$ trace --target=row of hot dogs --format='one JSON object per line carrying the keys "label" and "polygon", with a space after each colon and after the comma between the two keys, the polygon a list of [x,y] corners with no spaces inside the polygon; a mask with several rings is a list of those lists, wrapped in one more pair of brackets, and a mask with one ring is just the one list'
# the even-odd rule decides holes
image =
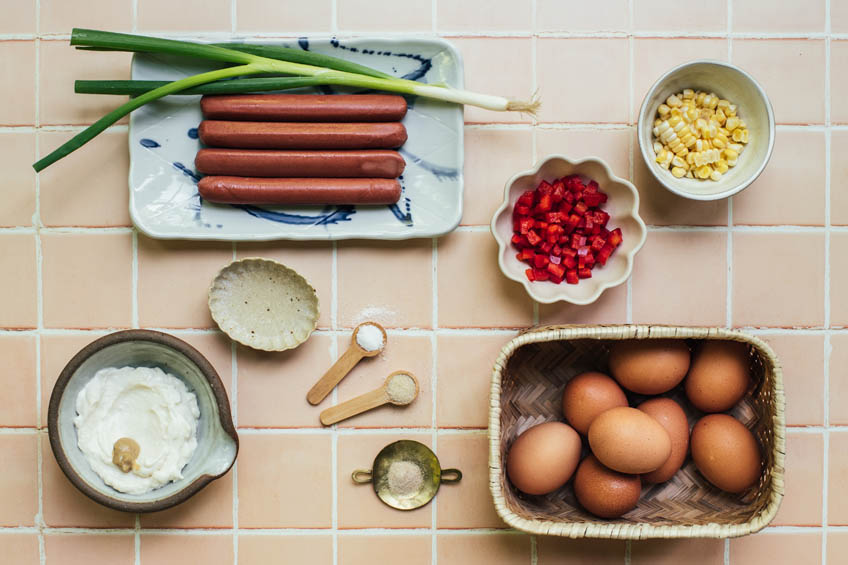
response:
{"label": "row of hot dogs", "polygon": [[408,110],[404,97],[389,95],[318,95],[258,94],[252,95],[206,96],[200,101],[204,119],[197,130],[205,147],[198,152],[195,163],[197,170],[205,175],[198,183],[199,194],[209,202],[291,205],[357,204],[392,204],[400,199],[401,187],[397,179],[404,171],[404,158],[396,151],[407,139],[406,129],[400,121]]}

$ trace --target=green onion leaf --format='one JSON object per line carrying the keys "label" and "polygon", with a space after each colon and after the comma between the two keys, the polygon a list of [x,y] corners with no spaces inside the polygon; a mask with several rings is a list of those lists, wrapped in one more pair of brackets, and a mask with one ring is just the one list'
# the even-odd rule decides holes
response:
{"label": "green onion leaf", "polygon": [[[257,92],[263,92],[317,86],[327,83],[319,77],[272,77],[270,78],[240,78],[216,81],[173,93],[175,95],[234,94]],[[85,94],[127,95],[136,96],[163,86],[167,85],[169,81],[137,80],[76,80],[75,85],[75,92]]]}

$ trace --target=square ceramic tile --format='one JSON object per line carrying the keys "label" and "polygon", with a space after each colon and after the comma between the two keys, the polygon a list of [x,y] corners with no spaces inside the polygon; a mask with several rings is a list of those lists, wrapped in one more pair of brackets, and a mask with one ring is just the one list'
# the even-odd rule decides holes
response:
{"label": "square ceramic tile", "polygon": [[[645,97],[652,86],[661,76],[672,68],[686,62],[697,59],[713,59],[723,61],[728,60],[728,41],[720,39],[677,38],[673,39],[655,38],[634,38],[633,43],[633,97],[631,119],[635,122],[638,118],[639,112]],[[634,158],[641,159],[638,144],[634,139]],[[680,8],[691,8],[691,4],[674,4]]]}
{"label": "square ceramic tile", "polygon": [[34,34],[36,31],[36,0],[25,0],[8,5],[3,18],[0,22],[0,33],[9,34]]}
{"label": "square ceramic tile", "polygon": [[786,440],[786,453],[791,455],[786,458],[785,482],[793,487],[786,489],[785,495],[778,512],[771,525],[778,526],[782,525],[793,526],[819,526],[822,522],[823,459],[824,447],[823,438],[820,434],[788,433]]}
{"label": "square ceramic tile", "polygon": [[0,283],[0,327],[15,328],[35,328],[38,324],[37,291],[36,240],[35,235],[20,233],[0,233],[0,273],[15,273],[15,277],[4,277]]}
{"label": "square ceramic tile", "polygon": [[673,2],[664,2],[660,0],[633,0],[633,30],[642,31],[706,32],[724,33],[727,28],[727,0],[719,0],[711,3]]}
{"label": "square ceramic tile", "polygon": [[489,488],[488,461],[488,437],[486,433],[459,434],[449,433],[439,433],[436,451],[443,469],[456,468],[464,473],[460,483],[443,485],[439,492],[437,527],[441,529],[482,528],[506,528],[507,526],[496,513]]}
{"label": "square ceramic tile", "polygon": [[80,350],[87,345],[105,334],[100,332],[89,332],[81,334],[45,335],[40,336],[41,344],[41,402],[42,408],[40,426],[46,428],[47,424],[47,414],[51,393],[60,373],[71,358]]}
{"label": "square ceramic tile", "polygon": [[38,423],[36,408],[36,395],[40,393],[36,389],[36,336],[16,335],[12,333],[0,334],[0,359],[3,359],[3,369],[0,373],[0,388],[3,392],[0,402],[0,426],[7,427],[35,427]]}
{"label": "square ceramic tile", "polygon": [[553,154],[562,154],[574,160],[578,160],[589,157],[597,157],[606,163],[612,170],[615,175],[623,179],[628,179],[630,175],[630,145],[633,138],[633,128],[589,130],[535,128],[536,142],[536,161],[540,161]]}
{"label": "square ceramic tile", "polygon": [[501,32],[512,31],[528,31],[533,28],[532,5],[532,0],[514,0],[496,3],[485,0],[467,0],[460,2],[453,0],[436,0],[436,25],[439,30],[456,30],[477,33],[488,31],[497,31]]}
{"label": "square ceramic tile", "polygon": [[730,540],[730,563],[734,564],[757,565],[815,565],[821,563],[821,533],[814,532],[806,533],[796,533],[765,533],[758,535],[746,536]]}
{"label": "square ceramic tile", "polygon": [[808,326],[822,326],[824,319],[824,239],[822,234],[812,233],[734,233],[733,238],[733,265],[732,320],[734,326],[774,326],[785,327]]}
{"label": "square ceramic tile", "polygon": [[119,32],[129,32],[132,27],[133,6],[131,0],[40,0],[39,30],[41,34],[49,33],[64,34],[69,34],[73,28],[101,29]]}
{"label": "square ceramic tile", "polygon": [[42,459],[43,503],[43,518],[46,525],[50,527],[120,528],[133,528],[135,523],[135,515],[114,510],[101,505],[88,498],[74,486],[66,477],[56,462],[47,435],[43,434],[41,443]]}
{"label": "square ceramic tile", "polygon": [[[433,389],[432,342],[429,336],[413,335],[402,335],[389,333],[385,348],[382,353],[374,357],[362,360],[345,378],[338,386],[337,404],[378,388],[382,385],[390,373],[399,370],[409,371],[418,379],[419,391],[417,398],[408,406],[396,406],[389,404],[377,408],[339,423],[339,427],[429,427],[432,423],[432,399]],[[338,337],[339,353],[343,351],[350,338],[346,335]],[[321,405],[322,411],[332,404],[326,400]],[[320,372],[315,379],[320,378]]]}
{"label": "square ceramic tile", "polygon": [[497,245],[490,233],[486,232],[456,232],[439,240],[438,247],[438,286],[440,290],[438,308],[438,324],[442,327],[514,327],[527,326],[532,323],[532,302],[522,286],[504,276],[497,264]]}
{"label": "square ceramic tile", "polygon": [[[776,136],[774,152],[766,169],[754,183],[733,198],[733,224],[738,225],[750,224],[759,225],[825,225],[826,168],[825,161],[825,132],[790,130],[779,129]],[[803,198],[799,198],[799,187],[803,187]]]}
{"label": "square ceramic tile", "polygon": [[[503,96],[508,98],[526,100],[533,94],[532,43],[531,38],[468,38],[448,37],[461,54],[465,63],[465,89],[475,92]],[[517,112],[495,112],[466,105],[464,113],[466,123],[531,122],[530,117]],[[502,72],[505,69],[510,69],[509,73]],[[473,61],[473,65],[467,63]]]}
{"label": "square ceramic tile", "polygon": [[153,327],[212,328],[217,327],[209,312],[208,301],[208,289],[218,272],[233,260],[232,244],[223,242],[191,242],[151,239],[144,236],[138,236],[138,312],[140,325]]}
{"label": "square ceramic tile", "polygon": [[489,395],[491,375],[494,364],[502,348],[515,334],[511,332],[494,335],[464,335],[442,334],[437,337],[437,420],[438,427],[477,428],[486,428],[488,424],[488,405],[485,400]]}
{"label": "square ceramic tile", "polygon": [[[0,97],[5,102],[0,110],[0,125],[5,126],[33,125],[35,121],[35,89],[36,75],[35,71],[36,53],[35,41],[1,41],[0,46]],[[42,112],[42,122],[44,116]]]}
{"label": "square ceramic tile", "polygon": [[5,434],[0,437],[0,458],[4,463],[4,470],[0,478],[0,499],[3,503],[0,507],[0,526],[33,526],[38,509],[38,467],[37,456],[38,448],[36,433],[25,433],[23,434]]}
{"label": "square ceramic tile", "polygon": [[313,565],[333,565],[333,538],[329,535],[247,535],[241,534],[238,538],[238,565],[268,565],[270,556],[284,556],[289,563],[301,563]]}
{"label": "square ceramic tile", "polygon": [[829,424],[834,425],[848,425],[848,334],[831,334],[830,345],[829,405]]}
{"label": "square ceramic tile", "polygon": [[567,122],[588,123],[601,122],[624,123],[628,121],[628,89],[629,55],[628,40],[623,38],[600,39],[590,38],[561,39],[557,38],[540,38],[537,42],[537,76],[539,91],[543,101],[539,115],[541,122]]}
{"label": "square ceramic tile", "polygon": [[431,2],[427,0],[403,0],[399,1],[385,0],[337,0],[337,16],[338,28],[343,31],[376,31],[390,28],[394,31],[430,31],[432,27],[432,17]]}
{"label": "square ceramic tile", "polygon": [[464,188],[464,199],[462,225],[488,225],[497,207],[502,203],[504,186],[512,176],[521,171],[529,169],[533,164],[532,149],[532,131],[528,129],[488,129],[466,128],[465,133]]}
{"label": "square ceramic tile", "polygon": [[33,224],[33,217],[36,208],[35,175],[31,165],[36,160],[35,145],[35,134],[31,132],[13,132],[0,134],[0,165],[4,172],[4,204],[0,211],[0,227],[29,226]]}
{"label": "square ceramic tile", "polygon": [[828,523],[832,525],[848,525],[848,505],[844,504],[848,496],[848,432],[842,431],[831,431],[829,441],[828,498]]}
{"label": "square ceramic tile", "polygon": [[624,541],[585,539],[572,539],[550,536],[538,536],[537,543],[538,565],[620,565],[624,564],[626,543]]}
{"label": "square ceramic tile", "polygon": [[338,245],[338,286],[339,326],[352,328],[364,321],[375,321],[386,327],[432,327],[432,242],[428,239],[410,241],[399,247],[395,242],[343,242]]}
{"label": "square ceramic tile", "polygon": [[536,32],[557,31],[561,32],[578,31],[588,32],[595,31],[626,31],[629,27],[628,0],[602,0],[590,3],[579,0],[536,0]]}
{"label": "square ceramic tile", "polygon": [[5,557],[7,565],[36,565],[40,564],[39,546],[39,539],[37,534],[25,534],[7,533],[0,536],[0,551],[2,551]]}
{"label": "square ceramic tile", "polygon": [[178,529],[197,528],[232,528],[233,522],[233,475],[231,471],[224,476],[212,482],[185,502],[174,507],[160,512],[141,514],[141,528],[174,528]]}
{"label": "square ceramic tile", "polygon": [[292,1],[268,3],[262,0],[239,0],[236,4],[236,27],[239,32],[274,32],[278,33],[282,30],[287,30],[304,36],[306,31],[329,32],[331,28],[332,0],[316,0],[306,3],[297,3]]}
{"label": "square ceramic tile", "polygon": [[130,79],[129,70],[131,54],[120,52],[106,52],[80,51],[69,45],[67,40],[46,41],[41,40],[39,50],[39,65],[41,81],[39,95],[39,111],[40,123],[44,125],[63,124],[91,124],[126,101],[124,97],[87,94],[74,94],[74,81],[80,79]]}
{"label": "square ceramic tile", "polygon": [[[332,510],[331,437],[327,435],[242,434],[240,436],[240,451],[238,461],[238,519],[240,528],[277,528],[286,527],[309,528],[329,528],[332,523]],[[268,464],[285,460],[285,465]]]}
{"label": "square ceramic tile", "polygon": [[[384,504],[375,494],[371,484],[357,484],[352,481],[351,474],[356,469],[371,469],[375,457],[386,445],[402,439],[416,440],[432,448],[432,435],[419,433],[403,434],[374,434],[339,435],[337,451],[338,519],[338,528],[343,529],[376,528],[429,528],[432,523],[432,504],[418,509],[400,512]],[[340,536],[339,545],[339,563],[343,563]]]}
{"label": "square ceramic tile", "polygon": [[845,101],[844,94],[848,88],[848,70],[844,63],[848,54],[848,41],[832,41],[831,46],[831,90],[830,94],[831,104],[831,123],[843,124],[848,123],[848,102]]}
{"label": "square ceramic tile", "polygon": [[51,565],[99,565],[108,563],[112,565],[132,565],[135,561],[134,535],[130,534],[76,534],[50,533],[45,535],[44,544],[45,562]]}
{"label": "square ceramic tile", "polygon": [[233,537],[230,533],[213,535],[208,534],[200,535],[176,535],[142,534],[140,546],[140,565],[181,565],[189,562],[207,565],[232,565],[234,557]]}
{"label": "square ceramic tile", "polygon": [[647,224],[662,225],[726,226],[728,222],[727,200],[697,201],[684,198],[672,193],[658,182],[647,167],[641,154],[635,134],[634,135],[634,174],[633,183],[637,188],[640,195],[639,214]]}
{"label": "square ceramic tile", "polygon": [[677,539],[673,540],[657,540],[637,541],[631,542],[631,565],[677,565],[683,563],[697,563],[701,565],[724,565],[724,540],[706,539]]}
{"label": "square ceramic tile", "polygon": [[338,565],[371,565],[375,563],[397,563],[401,555],[404,565],[429,565],[432,560],[432,544],[430,535],[399,535],[395,536],[365,535],[340,535],[338,541]]}
{"label": "square ceramic tile", "polygon": [[605,290],[594,303],[587,305],[575,305],[562,301],[551,304],[545,304],[539,303],[539,325],[558,324],[587,324],[620,323],[626,322],[627,282],[618,286]]}
{"label": "square ceramic tile", "polygon": [[848,32],[848,4],[841,0],[830,1],[830,8],[831,30],[834,33],[844,33]]}
{"label": "square ceramic tile", "polygon": [[130,233],[45,233],[41,235],[42,249],[43,306],[44,326],[51,328],[94,328],[127,327],[131,324],[131,276],[132,239]]}
{"label": "square ceramic tile", "polygon": [[438,564],[443,565],[465,565],[471,563],[485,563],[489,565],[527,565],[530,561],[530,536],[522,534],[468,535],[443,535],[438,535],[436,543]]}
{"label": "square ceramic tile", "polygon": [[237,259],[241,259],[249,257],[261,257],[277,261],[295,270],[304,277],[315,290],[319,299],[319,307],[320,313],[318,324],[320,328],[331,328],[332,284],[332,246],[324,242],[280,242],[246,243],[236,243]]}
{"label": "square ceramic tile", "polygon": [[831,291],[830,304],[831,326],[839,327],[848,326],[848,233],[839,232],[831,234],[830,249],[830,261],[831,265],[830,280],[830,287]]}
{"label": "square ceramic tile", "polygon": [[313,334],[307,341],[295,349],[281,352],[262,352],[239,346],[237,351],[239,391],[238,425],[242,427],[320,427],[319,413],[330,403],[315,407],[306,402],[306,394],[333,363],[332,351],[333,337],[326,334]]}
{"label": "square ceramic tile", "polygon": [[844,531],[834,531],[832,530],[827,533],[827,563],[839,563],[839,560],[844,558],[848,553],[848,532]]}
{"label": "square ceramic tile", "polygon": [[139,31],[214,31],[229,32],[231,28],[231,0],[184,0],[176,4],[167,0],[137,0],[137,24]]}
{"label": "square ceramic tile", "polygon": [[[74,226],[97,227],[130,226],[131,222],[128,209],[129,195],[127,176],[129,161],[127,150],[127,136],[126,132],[106,131],[68,158],[54,164],[40,174],[40,217],[45,226]],[[45,156],[73,136],[71,132],[43,132],[39,133],[40,157]],[[92,206],[91,202],[97,202],[98,206]]]}
{"label": "square ceramic tile", "polygon": [[747,0],[732,3],[732,27],[734,32],[754,32],[777,33],[786,32],[795,34],[803,32],[820,33],[825,32],[825,0],[786,0],[779,2],[770,2],[766,0]]}
{"label": "square ceramic tile", "polygon": [[733,39],[733,63],[752,74],[766,91],[773,106],[776,122],[780,124],[821,124],[824,120],[825,43],[821,40],[757,40]]}
{"label": "square ceramic tile", "polygon": [[848,191],[839,189],[848,185],[848,160],[834,157],[848,153],[848,131],[831,131],[831,178],[830,182],[831,212],[831,222],[835,225],[848,225]]}
{"label": "square ceramic tile", "polygon": [[[785,418],[787,426],[797,426],[822,425],[824,418],[824,339],[822,335],[805,335],[801,334],[781,335],[768,334],[758,336],[769,344],[775,352],[782,366],[784,391],[786,396]],[[831,423],[833,420],[833,408],[831,408]],[[833,335],[832,339],[839,336]]]}
{"label": "square ceramic tile", "polygon": [[632,277],[632,314],[634,322],[685,325],[723,326],[726,320],[727,234],[720,232],[683,231],[679,232],[655,231],[650,234],[643,248],[636,257]]}

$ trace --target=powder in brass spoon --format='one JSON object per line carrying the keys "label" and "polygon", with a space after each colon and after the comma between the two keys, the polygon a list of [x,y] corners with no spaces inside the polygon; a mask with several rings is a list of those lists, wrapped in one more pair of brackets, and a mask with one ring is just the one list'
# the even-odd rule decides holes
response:
{"label": "powder in brass spoon", "polygon": [[123,437],[117,440],[113,447],[113,451],[112,462],[125,473],[129,473],[133,469],[138,468],[136,461],[140,452],[140,446],[134,439]]}

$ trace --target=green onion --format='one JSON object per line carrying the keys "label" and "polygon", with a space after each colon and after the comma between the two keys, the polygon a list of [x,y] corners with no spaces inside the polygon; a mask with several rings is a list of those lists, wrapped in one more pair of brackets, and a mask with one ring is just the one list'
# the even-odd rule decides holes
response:
{"label": "green onion", "polygon": [[[109,113],[33,165],[35,171],[40,171],[79,148],[125,115],[153,100],[191,88],[223,79],[255,74],[293,75],[318,79],[324,84],[348,86],[423,96],[448,102],[473,105],[495,111],[518,111],[533,114],[540,104],[535,98],[528,102],[510,100],[504,97],[480,94],[441,86],[435,86],[398,78],[382,78],[315,65],[275,59],[213,45],[85,29],[74,29],[71,38],[72,45],[122,51],[162,53],[203,58],[237,65],[200,74],[171,82],[137,96]],[[336,58],[313,53],[312,62],[330,61]]]}
{"label": "green onion", "polygon": [[[179,95],[230,94],[284,90],[322,85],[326,83],[319,77],[274,77],[272,78],[250,78],[223,80],[210,83],[173,93]],[[91,94],[122,95],[136,96],[163,86],[168,85],[169,81],[139,80],[76,80],[74,93]]]}

